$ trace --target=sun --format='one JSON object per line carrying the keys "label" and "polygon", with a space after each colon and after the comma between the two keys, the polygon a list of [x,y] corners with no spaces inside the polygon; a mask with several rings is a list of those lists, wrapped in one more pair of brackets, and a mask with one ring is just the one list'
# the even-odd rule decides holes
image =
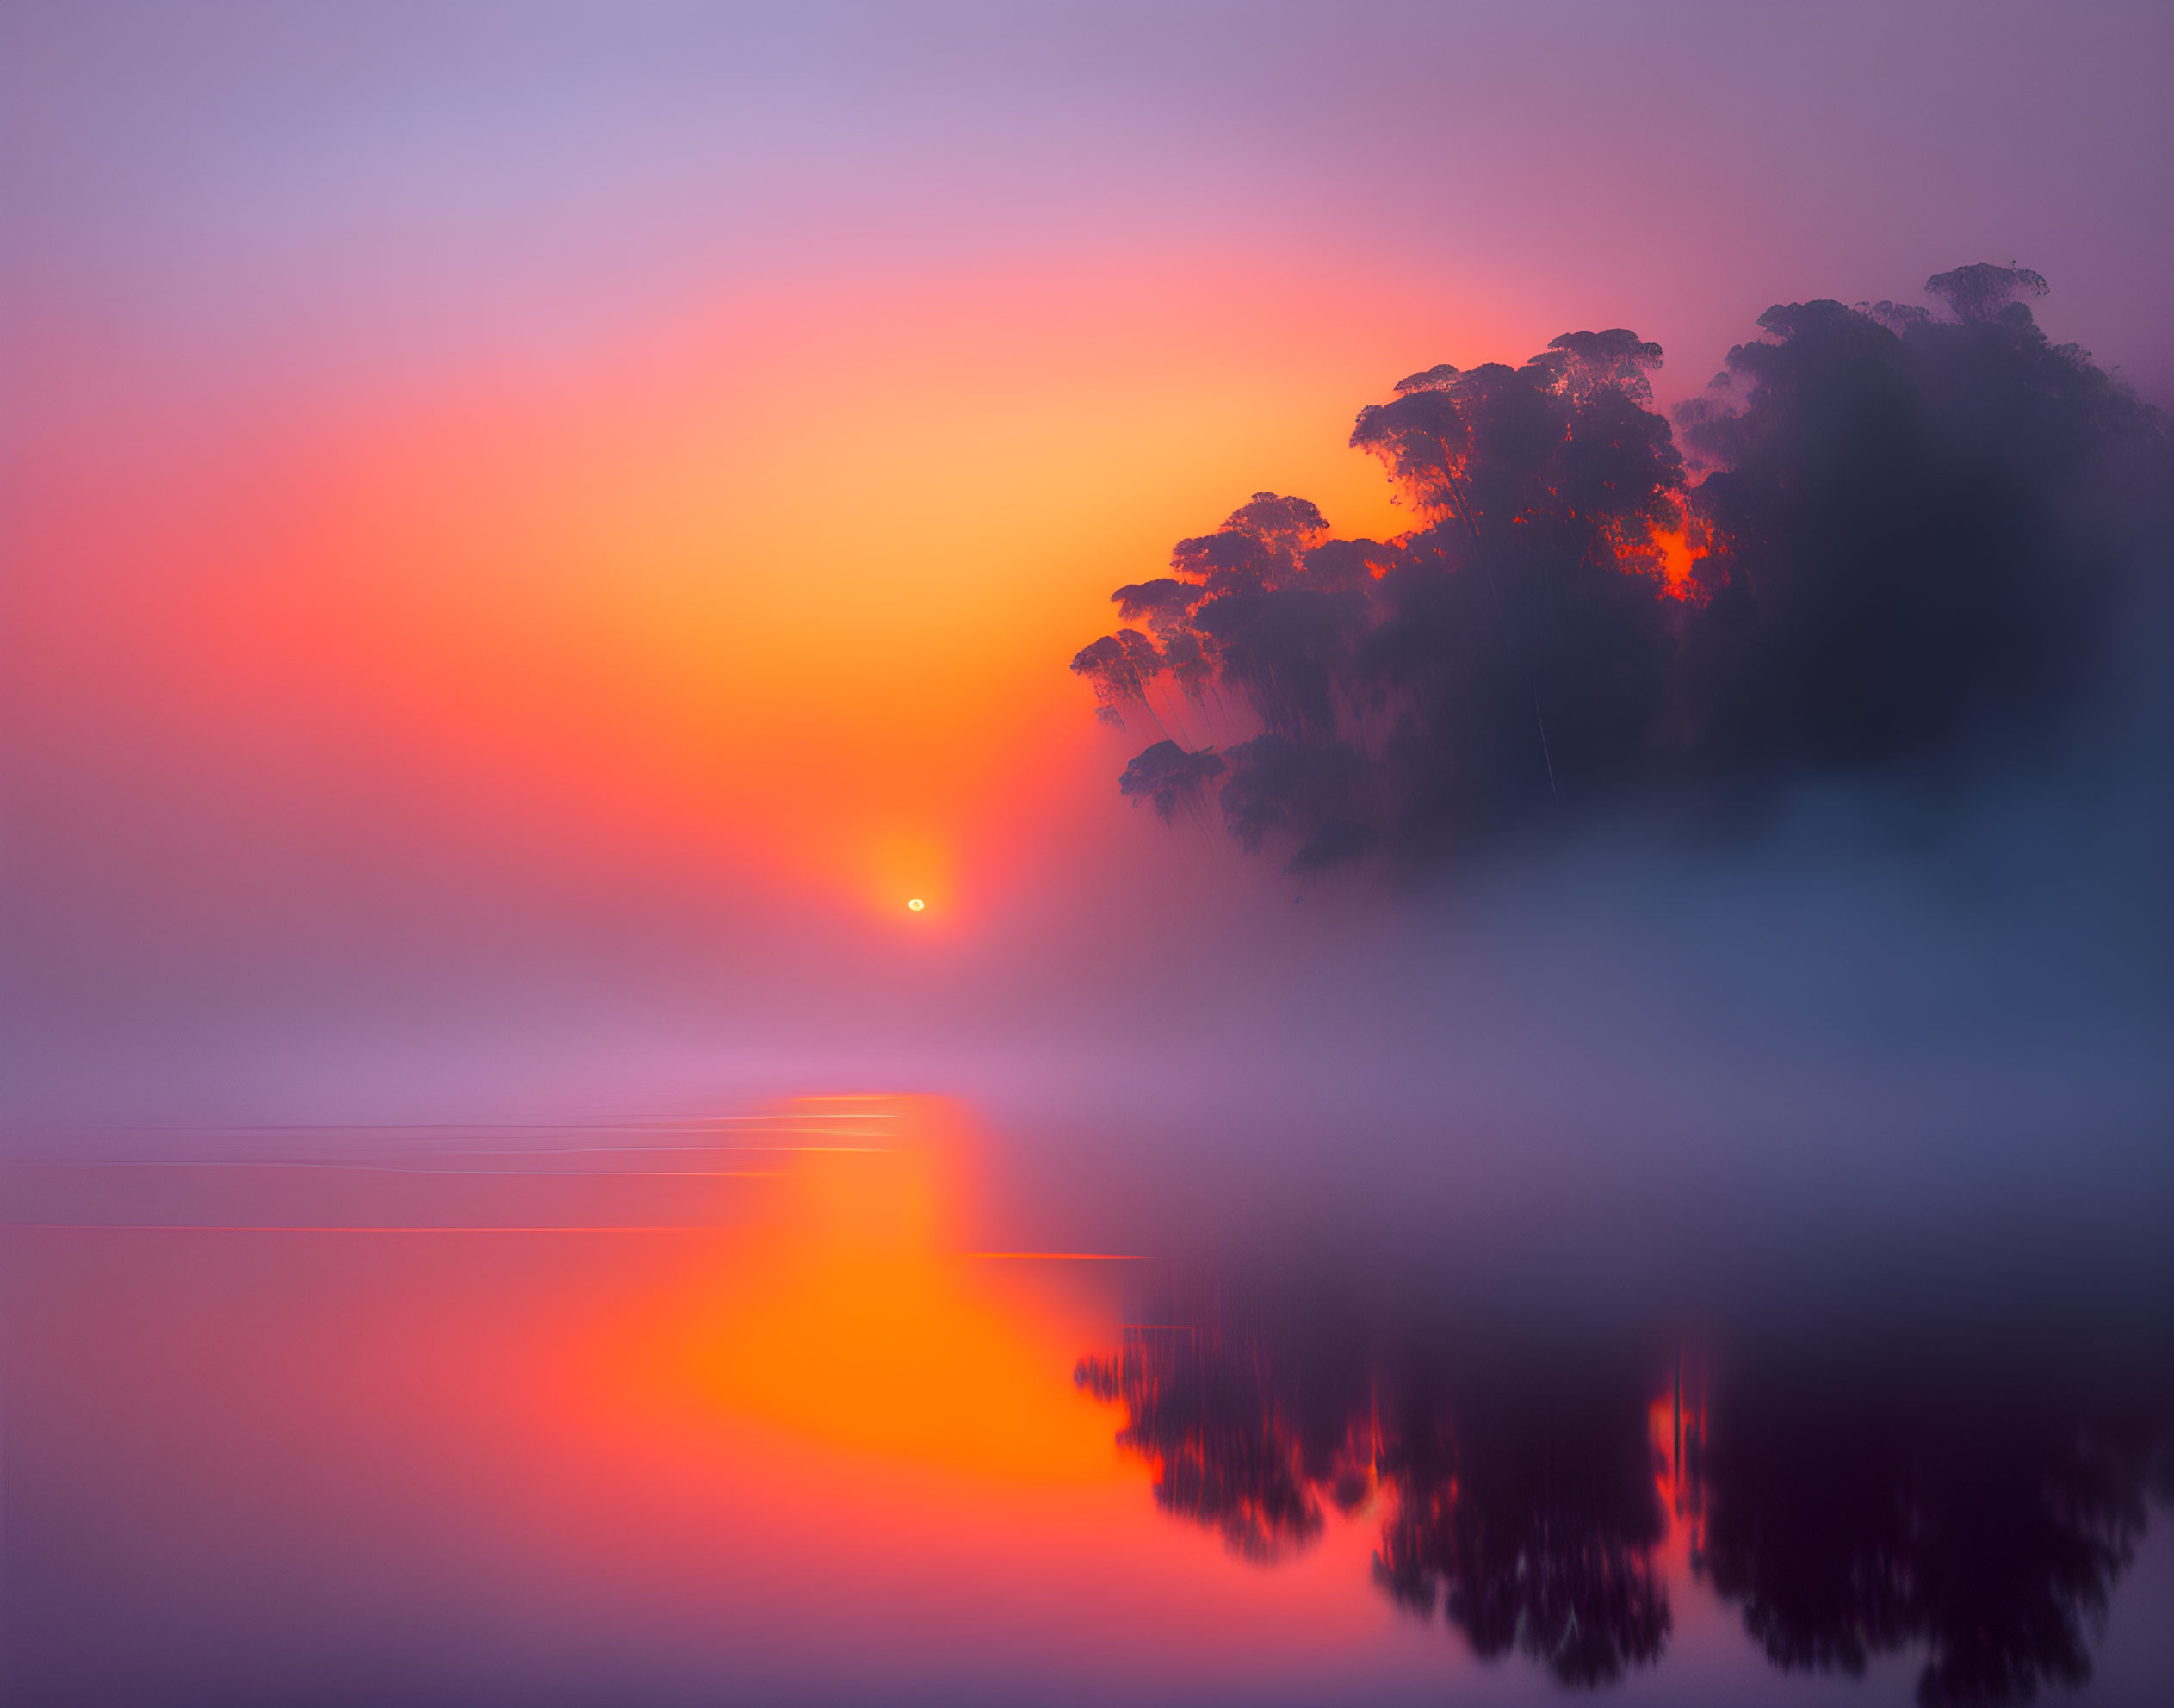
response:
{"label": "sun", "polygon": [[909,910],[917,913],[924,911],[926,904],[922,899],[917,897],[908,900],[907,905]]}

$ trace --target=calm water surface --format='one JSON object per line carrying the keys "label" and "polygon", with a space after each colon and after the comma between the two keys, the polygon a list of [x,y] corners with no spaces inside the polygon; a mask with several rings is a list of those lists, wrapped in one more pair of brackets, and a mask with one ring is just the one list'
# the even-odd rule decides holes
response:
{"label": "calm water surface", "polygon": [[113,1140],[98,1164],[19,1155],[1,1177],[5,1697],[9,1703],[1493,1702],[1592,1692],[1611,1701],[1991,1702],[2082,1686],[2094,1702],[2151,1704],[2174,1697],[2167,1319],[2119,1262],[1978,1275],[1950,1248],[1925,1260],[1934,1287],[1835,1243],[1836,1285],[1627,1269],[1549,1289],[1504,1253],[1560,1249],[1562,1230],[1497,1227],[1497,1242],[1354,1237],[1346,1204],[1336,1238],[1176,1236],[1185,1204],[1081,1204],[1075,1167],[1039,1202],[1005,1146],[933,1100],[811,1098],[767,1112],[616,1128],[252,1133]]}

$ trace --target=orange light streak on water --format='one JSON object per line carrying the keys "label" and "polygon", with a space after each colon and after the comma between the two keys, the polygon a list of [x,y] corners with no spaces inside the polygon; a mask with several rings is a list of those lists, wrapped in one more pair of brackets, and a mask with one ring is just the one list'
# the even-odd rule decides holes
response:
{"label": "orange light streak on water", "polygon": [[[394,1175],[412,1214],[397,1239],[346,1226],[328,1239],[281,1216],[321,1187],[292,1169],[183,1170],[230,1212],[201,1231],[74,1228],[127,1185],[114,1179],[36,1185],[50,1222],[4,1236],[15,1667],[34,1687],[107,1699],[158,1689],[308,1696],[335,1674],[388,1697],[468,1677],[516,1693],[586,1679],[643,1697],[874,1690],[901,1674],[970,1692],[1006,1678],[1108,1690],[1127,1677],[1256,1679],[1404,1666],[1416,1651],[1366,1581],[1367,1527],[1341,1525],[1291,1569],[1262,1574],[1155,1511],[1137,1463],[1117,1454],[1107,1411],[1073,1388],[1070,1365],[1117,1326],[1111,1263],[997,1262],[967,1251],[973,1163],[964,1135],[942,1105],[890,1104],[868,1148],[787,1152],[775,1177],[675,1187],[713,1226],[452,1228],[432,1216],[460,1203],[423,1167]],[[351,1190],[364,1176],[317,1169]]]}

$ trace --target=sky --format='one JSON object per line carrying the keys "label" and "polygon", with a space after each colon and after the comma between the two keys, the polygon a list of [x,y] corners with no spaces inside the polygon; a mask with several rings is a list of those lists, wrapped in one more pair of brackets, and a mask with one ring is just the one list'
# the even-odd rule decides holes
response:
{"label": "sky", "polygon": [[[1660,398],[1692,395],[1773,301],[1911,296],[1928,274],[1968,261],[2020,262],[2052,282],[2041,323],[2174,405],[2174,14],[2163,5],[840,7],[17,3],[0,20],[0,1119],[22,1130],[108,1120],[344,1118],[544,1103],[678,1105],[746,1083],[774,1092],[955,1080],[1093,1035],[1168,1041],[1212,1009],[1234,1038],[1314,1024],[1411,937],[1366,896],[1324,894],[1298,920],[1284,880],[1126,808],[1110,783],[1128,752],[1064,662],[1112,621],[1107,597],[1259,490],[1304,493],[1348,534],[1403,527],[1377,467],[1346,444],[1354,413],[1429,362],[1523,359],[1561,331],[1626,325],[1665,347]],[[2103,1045],[2130,968],[2047,979],[2036,949],[1979,978],[1968,917],[1884,935],[1878,983],[2015,992],[1997,1023],[2036,1036],[2065,1014]],[[1583,916],[1511,887],[1428,924],[1446,961],[1529,972],[1562,945],[1502,922]],[[1464,998],[1477,1037],[1534,1049],[1507,1005]],[[1819,910],[1790,905],[1748,928],[1793,942]],[[1405,1003],[1353,1027],[1401,1038]],[[1721,933],[1710,908],[1673,941]]]}

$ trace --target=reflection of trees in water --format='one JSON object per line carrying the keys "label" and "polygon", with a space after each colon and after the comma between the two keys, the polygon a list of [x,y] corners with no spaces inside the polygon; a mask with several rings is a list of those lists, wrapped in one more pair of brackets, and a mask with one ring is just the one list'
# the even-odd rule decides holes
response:
{"label": "reflection of trees in water", "polygon": [[1361,1336],[1229,1331],[1214,1321],[1135,1326],[1118,1358],[1083,1360],[1076,1376],[1081,1386],[1127,1408],[1118,1442],[1155,1466],[1155,1496],[1166,1509],[1219,1529],[1235,1550],[1260,1560],[1304,1545],[1321,1533],[1324,1500],[1353,1513],[1378,1488],[1389,1501],[1376,1578],[1401,1605],[1429,1615],[1437,1606],[1484,1658],[1518,1649],[1568,1684],[1601,1684],[1659,1656],[1670,1626],[1668,1602],[1652,1555],[1664,1529],[1647,1433],[1645,1388],[1636,1371],[1538,1384],[1512,1372],[1439,1383],[1428,1373],[1366,1358]]}
{"label": "reflection of trees in water", "polygon": [[1130,1419],[1118,1442],[1155,1465],[1155,1497],[1168,1510],[1218,1529],[1234,1551],[1262,1562],[1304,1547],[1321,1534],[1322,1492],[1348,1512],[1372,1487],[1366,1449],[1352,1439],[1353,1420],[1366,1415],[1367,1370],[1363,1357],[1346,1356],[1340,1367],[1334,1347],[1297,1349],[1255,1334],[1227,1340],[1218,1324],[1154,1323],[1130,1327],[1118,1358],[1082,1360],[1075,1379],[1104,1401],[1123,1400]]}
{"label": "reflection of trees in water", "polygon": [[1484,1659],[1518,1649],[1570,1685],[1601,1685],[1659,1657],[1671,1625],[1670,1608],[1652,1556],[1663,1532],[1641,1384],[1633,1371],[1628,1381],[1461,1383],[1445,1394],[1411,1396],[1384,1445],[1384,1479],[1397,1492],[1376,1560],[1376,1577],[1402,1605],[1430,1613],[1440,1594],[1443,1612]]}
{"label": "reflection of trees in water", "polygon": [[1927,1652],[1917,1694],[1925,1704],[2028,1700],[2041,1684],[2079,1685],[2090,1676],[2090,1645],[2146,1526],[2145,1484],[2159,1420],[2152,1405],[2105,1403],[2078,1391],[1942,1392],[1924,1382],[1855,1389],[1745,1376],[1717,1396],[1703,1462],[1706,1566],[1717,1591],[1742,1605],[1747,1629],[1778,1668],[1861,1672],[1870,1656],[1922,1642]]}
{"label": "reflection of trees in water", "polygon": [[1155,1498],[1166,1509],[1219,1530],[1235,1551],[1263,1561],[1304,1546],[1322,1532],[1326,1504],[1353,1514],[1374,1497],[1383,1513],[1375,1579],[1402,1606],[1443,1616],[1483,1659],[1518,1651],[1568,1686],[1601,1686],[1660,1657],[1672,1625],[1657,1552],[1666,1532],[1664,1492],[1688,1522],[1692,1566],[1742,1611],[1747,1631],[1779,1669],[1861,1672],[1873,1656],[1923,1645],[1918,1699],[1926,1703],[2026,1701],[2043,1685],[2088,1679],[2090,1643],[2146,1526],[2145,1491],[2165,1406],[2099,1404],[2084,1383],[2048,1380],[1967,1391],[1920,1379],[1869,1383],[1747,1367],[1680,1416],[1677,1451],[1652,1444],[1645,1365],[1603,1358],[1560,1362],[1461,1355],[1419,1336],[1385,1353],[1354,1323],[1291,1322],[1267,1314],[1241,1326],[1220,1309],[1129,1328],[1119,1355],[1081,1361],[1079,1383],[1127,1413],[1118,1442],[1154,1465]]}

